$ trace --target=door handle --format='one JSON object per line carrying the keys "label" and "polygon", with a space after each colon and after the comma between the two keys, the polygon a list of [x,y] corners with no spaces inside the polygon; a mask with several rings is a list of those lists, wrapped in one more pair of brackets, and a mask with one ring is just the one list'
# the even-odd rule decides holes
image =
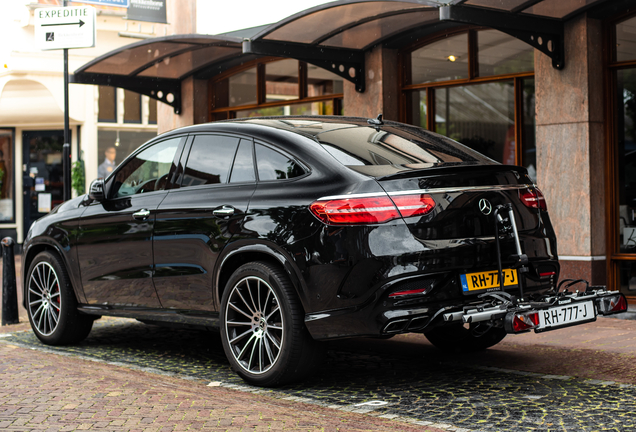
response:
{"label": "door handle", "polygon": [[231,216],[233,215],[235,210],[233,207],[229,206],[221,206],[223,207],[214,210],[213,213],[216,216],[224,217],[225,216]]}
{"label": "door handle", "polygon": [[142,209],[132,214],[133,218],[137,220],[146,220],[150,215],[150,211],[147,209]]}

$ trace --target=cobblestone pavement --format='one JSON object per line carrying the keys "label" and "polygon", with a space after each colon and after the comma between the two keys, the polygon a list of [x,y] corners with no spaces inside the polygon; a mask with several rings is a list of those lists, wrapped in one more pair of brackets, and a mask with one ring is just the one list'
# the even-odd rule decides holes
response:
{"label": "cobblestone pavement", "polygon": [[124,431],[172,431],[195,430],[228,431],[377,431],[390,432],[396,429],[412,432],[420,431],[441,432],[437,429],[350,412],[336,410],[295,401],[242,392],[222,387],[207,387],[199,381],[188,381],[75,358],[33,351],[9,344],[0,344],[0,429],[10,431],[60,431],[83,430]]}
{"label": "cobblestone pavement", "polygon": [[[542,335],[517,336],[493,349],[463,358],[442,354],[423,341],[421,336],[409,335],[387,340],[361,339],[330,344],[325,366],[304,383],[275,390],[259,390],[245,385],[230,370],[217,335],[213,333],[160,328],[122,319],[99,320],[87,341],[77,346],[52,348],[41,345],[31,332],[16,333],[0,338],[2,351],[6,352],[6,344],[21,347],[31,347],[65,355],[57,358],[60,364],[86,358],[160,374],[157,383],[183,376],[221,386],[214,391],[227,392],[232,388],[258,393],[258,403],[278,405],[289,399],[311,403],[304,413],[324,412],[325,407],[339,408],[333,416],[335,421],[345,414],[344,410],[366,411],[365,421],[380,421],[380,416],[428,422],[448,431],[457,428],[488,431],[521,430],[611,430],[624,431],[636,429],[636,380],[632,369],[636,359],[633,322],[605,319],[590,325],[587,336],[566,338],[585,326]],[[611,335],[623,332],[624,343],[605,344],[604,333]],[[0,372],[3,387],[7,375],[14,376],[13,370],[7,369],[3,360]],[[154,386],[148,400],[161,397],[161,387]],[[15,418],[21,411],[7,411],[0,418]],[[28,393],[12,394],[8,400],[22,400]],[[315,427],[313,414],[308,417],[306,430]],[[563,346],[551,346],[545,341],[560,340]],[[71,384],[87,377],[81,374],[71,378]],[[43,396],[37,390],[32,398],[36,401]],[[22,371],[27,376],[32,367],[27,365]],[[362,427],[379,428],[387,426],[373,424]],[[99,381],[99,374],[87,382]],[[0,409],[7,409],[7,402],[0,404]],[[599,363],[592,359],[602,357]],[[598,348],[606,344],[605,351]],[[295,423],[293,427],[306,427]]]}

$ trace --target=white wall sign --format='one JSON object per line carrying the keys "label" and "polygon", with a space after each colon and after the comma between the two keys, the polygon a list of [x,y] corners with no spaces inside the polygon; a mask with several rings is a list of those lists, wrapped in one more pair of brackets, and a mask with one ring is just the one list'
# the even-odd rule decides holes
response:
{"label": "white wall sign", "polygon": [[35,36],[36,46],[42,50],[50,50],[70,48],[79,48],[94,47],[96,40],[96,11],[94,7],[88,6],[80,7],[65,7],[39,8],[35,10]]}

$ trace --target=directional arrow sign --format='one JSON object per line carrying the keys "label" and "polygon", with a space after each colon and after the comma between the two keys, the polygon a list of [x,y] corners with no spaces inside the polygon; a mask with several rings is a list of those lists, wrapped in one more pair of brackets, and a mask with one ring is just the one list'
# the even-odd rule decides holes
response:
{"label": "directional arrow sign", "polygon": [[36,9],[35,14],[35,38],[36,46],[42,50],[50,50],[70,48],[77,48],[94,47],[96,39],[96,15],[95,8],[88,6],[80,7],[64,7],[42,8]]}

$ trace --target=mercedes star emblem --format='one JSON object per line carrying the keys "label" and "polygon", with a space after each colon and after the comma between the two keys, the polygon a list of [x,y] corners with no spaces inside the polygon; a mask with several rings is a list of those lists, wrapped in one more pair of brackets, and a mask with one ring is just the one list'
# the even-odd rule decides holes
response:
{"label": "mercedes star emblem", "polygon": [[492,206],[490,202],[486,199],[482,198],[479,202],[479,208],[481,212],[485,215],[489,215],[492,211]]}

